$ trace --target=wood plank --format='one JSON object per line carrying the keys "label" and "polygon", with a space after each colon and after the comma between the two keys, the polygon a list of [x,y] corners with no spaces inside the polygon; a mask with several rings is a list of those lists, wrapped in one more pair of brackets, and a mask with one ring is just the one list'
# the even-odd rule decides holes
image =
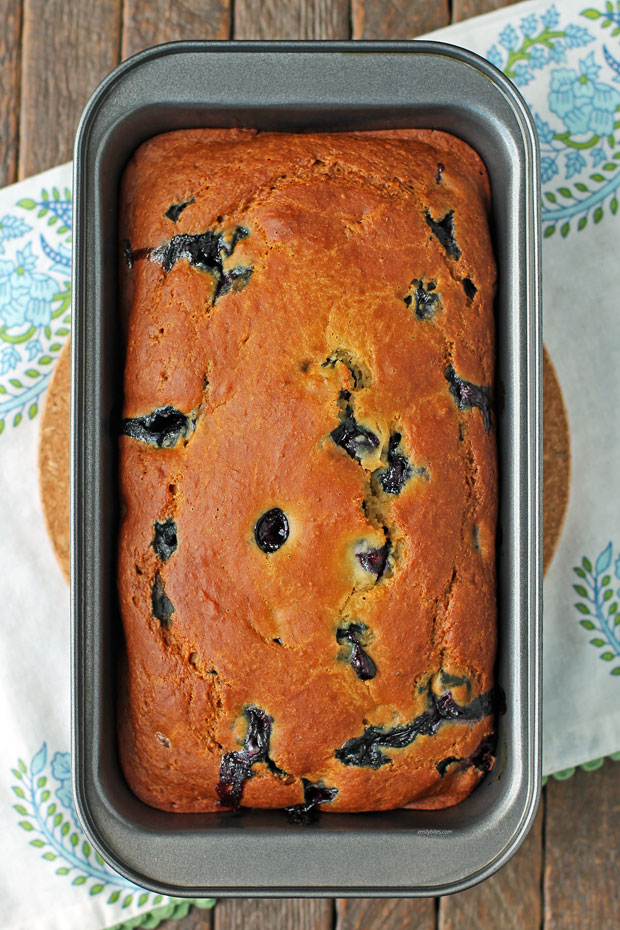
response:
{"label": "wood plank", "polygon": [[499,927],[517,930],[539,930],[542,924],[542,873],[543,843],[542,830],[544,815],[543,804],[528,836],[514,857],[495,875],[470,890],[440,899],[439,908],[439,930],[460,930],[464,927],[475,927],[479,930],[495,930]]}
{"label": "wood plank", "polygon": [[212,930],[214,917],[214,913],[213,909],[200,909],[192,906],[186,916],[173,919],[165,920],[158,925],[158,930]]}
{"label": "wood plank", "polygon": [[446,25],[450,22],[449,5],[448,0],[390,0],[352,0],[352,38],[357,39],[409,39]]}
{"label": "wood plank", "polygon": [[349,0],[235,0],[234,9],[234,25],[233,38],[238,39],[348,39],[350,35],[349,12]]}
{"label": "wood plank", "polygon": [[544,876],[545,930],[609,930],[620,927],[620,895],[618,891],[618,858],[620,827],[620,764],[607,760],[601,769],[594,772],[579,771],[565,782],[550,779],[547,786],[545,872]]}
{"label": "wood plank", "polygon": [[121,0],[71,0],[23,0],[22,82],[19,155],[19,176],[24,177],[70,159],[78,120],[89,97],[101,79],[118,63],[120,44]]}
{"label": "wood plank", "polygon": [[452,21],[457,22],[468,18],[495,10],[505,6],[511,5],[519,0],[452,0]]}
{"label": "wood plank", "polygon": [[20,79],[21,46],[21,0],[0,0],[0,22],[3,26],[0,30],[0,187],[16,181],[17,173]]}
{"label": "wood plank", "polygon": [[295,899],[291,898],[275,899],[268,898],[250,899],[221,899],[214,910],[214,930],[332,930],[333,903],[328,899]]}
{"label": "wood plank", "polygon": [[229,39],[231,25],[231,0],[125,0],[123,14],[122,47],[121,51],[123,59],[147,47],[164,42],[186,39]]}
{"label": "wood plank", "polygon": [[435,904],[433,898],[412,899],[396,898],[351,898],[349,899],[336,899],[336,930],[405,930],[409,928],[417,930],[435,930]]}

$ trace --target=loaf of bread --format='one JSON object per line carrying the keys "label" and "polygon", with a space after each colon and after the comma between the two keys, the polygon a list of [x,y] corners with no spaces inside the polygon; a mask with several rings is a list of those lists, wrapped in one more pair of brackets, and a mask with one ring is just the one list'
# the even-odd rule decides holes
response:
{"label": "loaf of bread", "polygon": [[307,820],[317,812],[446,807],[466,797],[494,763],[493,669],[496,641],[495,541],[497,486],[493,407],[495,266],[489,232],[490,187],[482,160],[467,144],[443,132],[411,130],[326,134],[282,134],[240,130],[191,130],[161,134],[142,145],[126,167],[121,189],[121,303],[126,349],[120,452],[119,596],[126,640],[119,709],[121,762],[131,790],[146,803],[173,812],[207,812],[237,807],[288,808],[294,819]]}

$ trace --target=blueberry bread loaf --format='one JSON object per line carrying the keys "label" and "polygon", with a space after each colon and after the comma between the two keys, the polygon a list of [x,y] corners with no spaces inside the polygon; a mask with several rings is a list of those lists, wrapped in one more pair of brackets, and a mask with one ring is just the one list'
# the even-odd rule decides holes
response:
{"label": "blueberry bread loaf", "polygon": [[121,295],[127,342],[120,448],[121,521],[118,586],[127,647],[119,714],[121,759],[129,786],[148,804],[171,811],[214,811],[239,806],[290,809],[300,821],[320,810],[342,811],[449,807],[469,794],[494,762],[493,668],[496,639],[495,550],[497,483],[492,397],[494,362],[493,302],[496,273],[488,229],[489,186],[482,160],[466,144],[448,134],[422,130],[307,135],[258,133],[250,130],[191,130],[156,136],[140,148],[126,168],[121,191]]}

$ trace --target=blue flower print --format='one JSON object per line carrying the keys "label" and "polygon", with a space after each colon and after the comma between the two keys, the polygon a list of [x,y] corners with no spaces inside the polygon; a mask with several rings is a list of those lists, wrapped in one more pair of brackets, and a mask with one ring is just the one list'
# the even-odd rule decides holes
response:
{"label": "blue flower print", "polygon": [[71,785],[71,765],[69,752],[62,753],[56,752],[52,760],[51,767],[53,777],[60,783],[60,787],[56,791],[57,797],[66,808],[70,810],[75,818]]}
{"label": "blue flower print", "polygon": [[549,48],[548,53],[549,61],[556,64],[561,64],[565,62],[567,57],[566,54],[566,46],[560,41],[556,42]]}
{"label": "blue flower print", "polygon": [[28,361],[34,361],[32,360],[43,352],[43,347],[39,339],[31,339],[27,344],[26,349]]}
{"label": "blue flower print", "polygon": [[4,254],[4,248],[3,241],[14,238],[19,238],[32,228],[20,218],[7,214],[0,219],[0,254]]}
{"label": "blue flower print", "polygon": [[565,159],[565,173],[566,179],[570,179],[575,175],[580,173],[587,164],[586,160],[579,151],[574,150],[567,153]]}
{"label": "blue flower print", "polygon": [[515,65],[514,72],[514,77],[513,79],[517,86],[525,86],[534,80],[534,75],[528,65],[523,62],[519,62]]}
{"label": "blue flower print", "polygon": [[560,23],[560,15],[555,4],[553,4],[548,10],[540,15],[541,22],[548,29],[553,29]]}
{"label": "blue flower print", "polygon": [[495,44],[487,51],[486,56],[490,63],[501,69],[503,65],[504,58],[503,54]]}
{"label": "blue flower print", "polygon": [[22,359],[14,346],[9,346],[0,353],[0,374],[4,375],[9,371],[15,369]]}
{"label": "blue flower print", "polygon": [[547,64],[549,57],[546,49],[539,45],[534,45],[530,52],[529,61],[530,67],[535,70],[542,68]]}
{"label": "blue flower print", "polygon": [[571,68],[556,69],[551,74],[551,91],[549,95],[549,109],[560,117],[571,134],[582,134],[590,131],[600,136],[612,134],[614,127],[614,113],[620,101],[620,92],[611,86],[596,81],[590,76],[596,67],[590,55],[585,59],[580,61],[580,73]]}
{"label": "blue flower print", "polygon": [[549,143],[553,141],[555,135],[554,131],[548,122],[543,120],[541,116],[536,111],[534,114],[535,124],[539,138],[542,143]]}
{"label": "blue flower print", "polygon": [[56,283],[50,276],[40,273],[33,273],[28,295],[29,297],[25,312],[26,319],[38,327],[50,325],[51,317],[51,300],[58,291]]}
{"label": "blue flower print", "polygon": [[519,36],[515,28],[509,24],[499,33],[499,42],[505,49],[510,50],[515,48],[519,43]]}
{"label": "blue flower print", "polygon": [[17,252],[15,261],[0,260],[0,323],[7,327],[18,327],[28,322],[38,327],[49,325],[51,318],[51,300],[58,292],[58,287],[53,278],[46,274],[34,271],[37,259],[32,253],[32,246],[29,242],[23,250]]}
{"label": "blue flower print", "polygon": [[543,183],[547,183],[549,181],[557,174],[559,170],[555,159],[549,156],[544,156],[541,160],[541,178]]}
{"label": "blue flower print", "polygon": [[591,152],[593,167],[597,167],[598,165],[607,160],[607,154],[602,146],[596,146]]}
{"label": "blue flower print", "polygon": [[520,28],[524,36],[532,36],[536,32],[538,24],[538,17],[534,14],[529,14],[529,15],[521,19]]}
{"label": "blue flower print", "polygon": [[570,23],[565,30],[566,43],[568,48],[574,48],[583,46],[594,40],[594,38],[586,28]]}

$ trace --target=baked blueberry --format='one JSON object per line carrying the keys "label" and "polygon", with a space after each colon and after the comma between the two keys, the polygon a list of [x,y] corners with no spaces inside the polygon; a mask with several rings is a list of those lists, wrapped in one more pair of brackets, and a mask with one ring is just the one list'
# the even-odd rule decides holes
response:
{"label": "baked blueberry", "polygon": [[[249,267],[239,266],[229,270],[223,268],[223,259],[231,255],[239,241],[249,236],[249,229],[238,225],[231,234],[209,230],[194,235],[182,234],[175,236],[167,243],[159,247],[147,251],[151,261],[159,263],[167,274],[178,261],[184,258],[193,266],[209,272],[216,279],[213,304],[218,297],[232,289],[240,289],[248,283],[253,269]],[[133,257],[137,258],[137,253],[133,253]]]}
{"label": "baked blueberry", "polygon": [[160,621],[162,627],[169,628],[172,623],[172,617],[175,611],[172,603],[166,594],[165,589],[165,582],[159,572],[157,572],[153,582],[151,594],[153,616]]}
{"label": "baked blueberry", "polygon": [[446,720],[469,722],[480,720],[493,712],[495,701],[494,691],[492,690],[481,695],[466,705],[457,705],[449,692],[437,698],[433,694],[429,694],[429,707],[409,724],[401,725],[391,729],[375,726],[367,727],[361,735],[350,739],[339,749],[335,750],[335,755],[344,765],[365,766],[376,769],[392,761],[380,750],[384,748],[404,748],[411,744],[419,735],[433,736]]}
{"label": "baked blueberry", "polygon": [[377,576],[377,581],[381,578],[385,570],[391,548],[391,543],[388,538],[382,547],[375,549],[368,549],[356,552],[356,557],[364,570]]}
{"label": "baked blueberry", "polygon": [[408,460],[402,453],[397,451],[401,441],[401,434],[397,432],[391,435],[389,440],[387,458],[388,463],[386,467],[378,470],[375,474],[380,485],[385,493],[396,495],[400,493],[407,482],[413,474],[413,469]]}
{"label": "baked blueberry", "polygon": [[284,512],[279,508],[272,508],[260,517],[254,528],[254,534],[256,542],[260,549],[266,553],[272,553],[278,550],[287,540],[289,536],[289,525],[288,520]]}
{"label": "baked blueberry", "polygon": [[175,521],[171,518],[161,523],[156,521],[154,524],[154,537],[151,544],[157,556],[165,563],[176,550],[178,545],[177,536],[177,527]]}
{"label": "baked blueberry", "polygon": [[184,209],[191,204],[195,202],[195,198],[191,198],[190,200],[178,203],[173,203],[165,212],[165,216],[173,222],[176,223]]}
{"label": "baked blueberry", "polygon": [[128,268],[131,269],[133,268],[133,254],[129,240],[123,239],[121,242],[121,246],[123,254],[124,259]]}
{"label": "baked blueberry", "polygon": [[362,426],[356,421],[351,406],[347,404],[340,424],[330,434],[333,441],[347,452],[350,457],[360,462],[362,456],[376,449],[379,445],[379,439],[372,431]]}
{"label": "baked blueberry", "polygon": [[403,299],[406,305],[410,307],[415,303],[414,308],[415,315],[418,320],[423,321],[431,319],[437,310],[441,308],[441,301],[439,295],[435,290],[436,284],[430,281],[425,288],[423,280],[415,280],[411,283],[416,286],[414,292]]}
{"label": "baked blueberry", "polygon": [[444,374],[450,385],[450,392],[454,398],[459,409],[470,409],[478,406],[482,415],[484,427],[487,434],[491,429],[491,411],[490,388],[483,386],[479,386],[460,377],[455,371],[453,366],[449,365]]}
{"label": "baked blueberry", "polygon": [[160,448],[169,448],[174,446],[180,438],[188,439],[195,428],[196,418],[195,414],[186,415],[171,405],[166,405],[140,417],[124,419],[121,424],[121,433],[137,440],[156,445]]}
{"label": "baked blueberry", "polygon": [[450,756],[440,761],[436,764],[436,768],[439,774],[443,777],[448,767],[457,762],[461,771],[469,767],[474,767],[484,772],[489,772],[493,766],[496,740],[496,736],[494,733],[485,737],[471,756],[467,757],[460,757]]}
{"label": "baked blueberry", "polygon": [[271,771],[278,774],[284,774],[269,757],[269,745],[273,718],[260,708],[255,706],[250,706],[243,712],[248,725],[242,749],[224,754],[221,761],[219,781],[215,789],[223,805],[237,808],[240,803],[245,782],[252,774],[252,766],[260,762],[266,763]]}
{"label": "baked blueberry", "polygon": [[439,184],[441,181],[442,175],[445,169],[444,163],[438,162],[437,167],[435,178],[436,183]]}
{"label": "baked blueberry", "polygon": [[469,300],[473,300],[477,292],[477,288],[470,278],[467,277],[462,279],[462,283],[466,296]]}
{"label": "baked blueberry", "polygon": [[334,800],[338,792],[337,788],[325,786],[322,782],[313,783],[302,777],[304,792],[304,801],[300,804],[285,809],[290,821],[294,823],[304,825],[315,821],[318,817],[320,805]]}
{"label": "baked blueberry", "polygon": [[363,647],[363,640],[366,633],[366,628],[363,624],[357,623],[352,623],[345,627],[341,627],[337,629],[336,634],[337,642],[342,645],[347,644],[351,646],[350,651],[349,662],[360,680],[368,680],[375,677],[377,670],[374,662]]}
{"label": "baked blueberry", "polygon": [[445,250],[448,257],[458,260],[461,256],[461,251],[456,241],[454,233],[454,211],[450,210],[440,219],[435,219],[431,216],[430,211],[426,210],[425,215],[426,221],[438,240]]}

